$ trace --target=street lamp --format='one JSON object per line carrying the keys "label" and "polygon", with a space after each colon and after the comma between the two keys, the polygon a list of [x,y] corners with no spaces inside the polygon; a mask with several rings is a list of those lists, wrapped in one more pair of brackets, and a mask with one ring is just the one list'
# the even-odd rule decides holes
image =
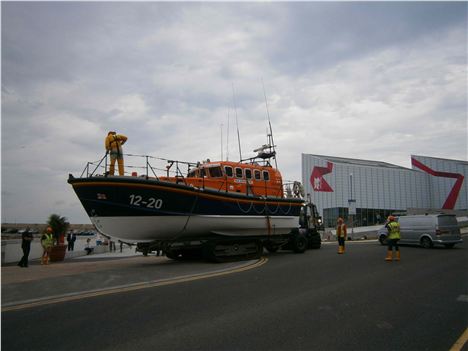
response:
{"label": "street lamp", "polygon": [[354,225],[353,216],[356,215],[356,201],[353,197],[353,174],[351,173],[349,174],[350,182],[350,186],[348,204],[348,213],[350,217],[351,223],[351,239],[355,239],[353,238],[354,230]]}

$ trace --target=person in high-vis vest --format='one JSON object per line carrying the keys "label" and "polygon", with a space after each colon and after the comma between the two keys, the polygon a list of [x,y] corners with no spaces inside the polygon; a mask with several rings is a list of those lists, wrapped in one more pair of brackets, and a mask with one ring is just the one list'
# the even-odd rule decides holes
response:
{"label": "person in high-vis vest", "polygon": [[110,153],[110,160],[109,175],[114,175],[115,171],[115,163],[117,159],[118,165],[119,175],[122,176],[124,175],[124,166],[122,146],[127,140],[126,135],[118,134],[114,131],[109,131],[107,136],[105,140],[105,146],[106,152]]}
{"label": "person in high-vis vest", "polygon": [[400,262],[400,252],[398,242],[401,238],[400,231],[400,225],[396,220],[394,216],[389,216],[386,226],[388,232],[387,241],[388,244],[387,255],[385,259],[387,261],[393,261],[393,248],[395,248],[395,260]]}
{"label": "person in high-vis vest", "polygon": [[53,232],[51,227],[46,228],[46,232],[42,235],[41,240],[41,245],[43,249],[43,252],[41,260],[41,264],[49,264],[50,251],[51,251],[54,241]]}
{"label": "person in high-vis vest", "polygon": [[343,254],[345,251],[345,243],[347,236],[347,227],[342,218],[341,217],[337,219],[337,223],[336,232],[337,238],[339,245],[337,254]]}

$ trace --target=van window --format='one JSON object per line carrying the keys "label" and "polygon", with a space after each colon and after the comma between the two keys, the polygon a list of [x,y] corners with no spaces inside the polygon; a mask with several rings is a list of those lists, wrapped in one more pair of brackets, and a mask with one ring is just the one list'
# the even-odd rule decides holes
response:
{"label": "van window", "polygon": [[219,178],[223,176],[222,172],[221,167],[212,167],[208,169],[210,170],[209,171],[210,177],[215,178]]}
{"label": "van window", "polygon": [[243,176],[243,172],[242,168],[237,167],[235,168],[236,174],[236,178],[242,178]]}
{"label": "van window", "polygon": [[252,177],[252,171],[249,169],[245,169],[245,175],[246,179],[251,179]]}
{"label": "van window", "polygon": [[260,180],[261,178],[261,172],[258,170],[254,170],[254,176],[256,180]]}
{"label": "van window", "polygon": [[458,226],[458,221],[457,221],[455,216],[439,216],[438,219],[438,225],[441,226]]}
{"label": "van window", "polygon": [[228,166],[226,166],[224,167],[225,171],[225,172],[228,177],[232,177],[233,175],[233,171],[232,167]]}
{"label": "van window", "polygon": [[269,172],[267,171],[263,171],[263,177],[265,181],[269,181],[270,177],[269,179]]}
{"label": "van window", "polygon": [[404,216],[400,217],[399,222],[401,226],[406,227],[413,227],[430,226],[434,225],[434,218],[431,216],[421,216],[417,215],[419,216]]}

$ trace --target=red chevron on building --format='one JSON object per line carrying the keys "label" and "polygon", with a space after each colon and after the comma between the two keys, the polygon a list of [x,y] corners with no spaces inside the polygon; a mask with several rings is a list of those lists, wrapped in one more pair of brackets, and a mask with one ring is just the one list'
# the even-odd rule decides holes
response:
{"label": "red chevron on building", "polygon": [[333,168],[333,163],[329,162],[327,162],[327,167],[321,167],[315,166],[313,170],[310,178],[310,182],[314,191],[319,192],[332,192],[334,191],[331,187],[326,181],[323,176],[332,172]]}
{"label": "red chevron on building", "polygon": [[464,176],[462,174],[446,172],[436,171],[432,169],[425,165],[421,162],[412,157],[411,159],[412,165],[433,176],[437,177],[452,178],[457,179],[447,198],[445,202],[442,207],[444,209],[454,209],[461,188],[464,180]]}

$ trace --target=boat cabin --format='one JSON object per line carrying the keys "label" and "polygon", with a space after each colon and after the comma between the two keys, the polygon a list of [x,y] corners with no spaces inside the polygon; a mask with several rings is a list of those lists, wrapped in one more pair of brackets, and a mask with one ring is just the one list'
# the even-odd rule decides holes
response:
{"label": "boat cabin", "polygon": [[254,163],[245,163],[224,161],[218,162],[207,162],[199,164],[188,171],[187,177],[165,177],[159,178],[162,180],[181,183],[200,188],[207,188],[218,191],[239,193],[254,196],[278,197],[282,199],[283,195],[282,177],[279,171],[269,165],[265,166]]}

